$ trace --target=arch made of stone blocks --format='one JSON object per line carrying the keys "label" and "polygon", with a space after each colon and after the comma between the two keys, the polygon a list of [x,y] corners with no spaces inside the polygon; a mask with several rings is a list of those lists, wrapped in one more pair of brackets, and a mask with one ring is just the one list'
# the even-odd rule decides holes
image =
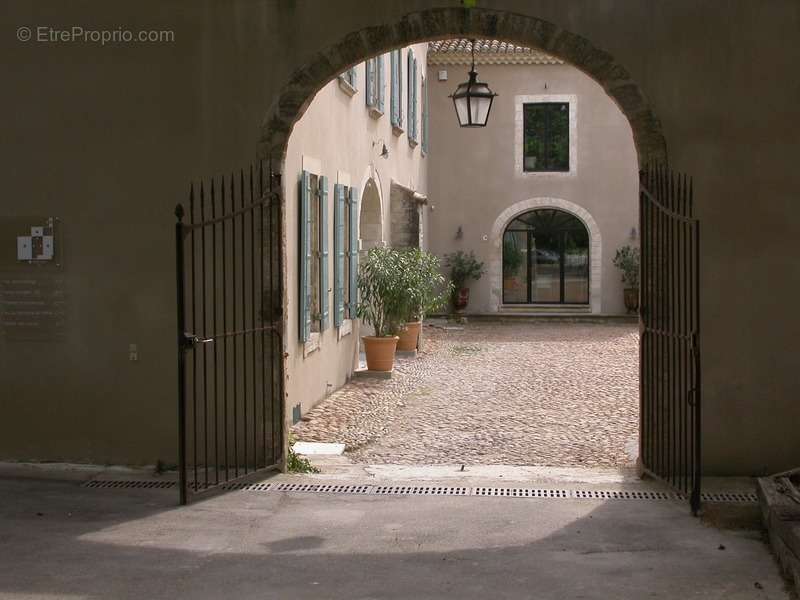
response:
{"label": "arch made of stone blocks", "polygon": [[488,262],[487,273],[490,283],[490,311],[497,312],[502,305],[502,240],[506,229],[513,220],[523,214],[537,209],[557,209],[573,215],[583,223],[589,233],[590,274],[589,278],[590,290],[589,304],[592,314],[599,314],[602,310],[602,240],[601,233],[596,221],[586,209],[577,204],[560,198],[536,197],[517,202],[501,212],[492,226],[490,241],[490,257]]}
{"label": "arch made of stone blocks", "polygon": [[453,7],[449,8],[433,8],[408,14],[396,22],[370,27],[347,34],[337,43],[315,54],[308,63],[294,72],[267,112],[261,127],[260,154],[283,161],[293,126],[300,119],[318,91],[341,72],[369,58],[397,48],[423,42],[456,37],[491,38],[540,49],[580,69],[599,83],[618,106],[630,123],[640,165],[656,162],[667,162],[667,149],[660,122],[642,90],[626,69],[609,54],[593,45],[589,40],[536,17],[494,9]]}

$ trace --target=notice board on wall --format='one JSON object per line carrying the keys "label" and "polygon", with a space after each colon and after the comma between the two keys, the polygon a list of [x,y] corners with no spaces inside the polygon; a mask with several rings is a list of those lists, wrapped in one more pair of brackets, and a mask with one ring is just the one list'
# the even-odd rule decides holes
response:
{"label": "notice board on wall", "polygon": [[0,216],[0,337],[5,341],[55,341],[63,338],[66,331],[67,304],[66,300],[61,229],[61,223],[58,218],[50,216]]}

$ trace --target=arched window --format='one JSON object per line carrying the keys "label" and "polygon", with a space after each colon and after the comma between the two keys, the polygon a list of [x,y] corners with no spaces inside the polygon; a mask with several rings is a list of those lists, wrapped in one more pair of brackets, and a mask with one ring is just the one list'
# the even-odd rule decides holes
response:
{"label": "arched window", "polygon": [[589,234],[583,222],[572,214],[557,209],[539,209],[522,214],[513,220],[505,230],[503,238],[503,304],[589,304]]}

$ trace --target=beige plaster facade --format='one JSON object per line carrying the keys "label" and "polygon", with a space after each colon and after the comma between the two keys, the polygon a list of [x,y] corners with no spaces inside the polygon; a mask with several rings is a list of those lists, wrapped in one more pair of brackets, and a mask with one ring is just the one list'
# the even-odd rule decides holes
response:
{"label": "beige plaster facade", "polygon": [[[433,123],[430,158],[430,196],[434,209],[430,217],[430,249],[440,255],[459,250],[473,251],[486,267],[486,275],[472,284],[468,313],[537,312],[542,306],[502,305],[502,238],[508,223],[526,211],[552,207],[577,216],[587,228],[590,242],[589,299],[588,306],[561,306],[565,310],[607,314],[625,314],[620,273],[611,263],[617,247],[638,243],[638,161],[630,125],[626,117],[598,83],[569,64],[498,64],[499,57],[492,55],[492,65],[479,52],[476,66],[481,80],[488,82],[497,95],[486,128],[462,130],[456,121],[452,102],[447,96],[456,83],[466,78],[467,65],[440,64],[442,57],[430,54],[430,72],[438,74],[431,86],[431,118]],[[524,172],[522,162],[524,103],[557,102],[569,104],[570,170],[563,172]],[[448,81],[438,81],[440,71],[446,72]],[[455,236],[460,227],[464,235]]]}
{"label": "beige plaster facade", "polygon": [[[302,117],[294,126],[289,142],[284,165],[285,189],[285,207],[284,214],[286,281],[284,302],[286,319],[285,338],[286,365],[287,419],[295,418],[306,411],[346,382],[357,365],[360,330],[357,320],[346,320],[339,329],[331,322],[329,327],[313,335],[310,343],[299,342],[298,323],[298,205],[298,181],[302,168],[329,178],[329,206],[328,239],[333,241],[333,186],[336,182],[359,189],[359,237],[361,250],[392,241],[391,205],[392,189],[399,187],[421,194],[427,194],[427,158],[423,155],[421,143],[410,143],[407,133],[409,116],[407,108],[408,76],[406,67],[409,47],[401,51],[403,85],[401,93],[403,129],[393,128],[390,122],[391,85],[389,54],[384,55],[383,83],[385,95],[385,112],[379,116],[367,106],[365,99],[366,87],[365,63],[355,65],[356,81],[355,91],[335,79],[323,87],[314,97]],[[417,79],[425,78],[427,43],[410,47],[418,65]],[[333,252],[329,257],[329,283],[333,281]],[[384,143],[388,150],[388,158],[380,157]],[[333,295],[330,289],[325,291],[332,306]]]}

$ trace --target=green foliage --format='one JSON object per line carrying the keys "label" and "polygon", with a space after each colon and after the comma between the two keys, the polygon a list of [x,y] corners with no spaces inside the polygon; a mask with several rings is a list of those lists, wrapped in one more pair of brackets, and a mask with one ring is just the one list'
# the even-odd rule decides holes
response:
{"label": "green foliage", "polygon": [[287,460],[287,471],[291,473],[320,473],[319,468],[315,467],[309,460],[296,454],[293,449],[294,442],[294,438],[290,433],[289,440],[289,446]]}
{"label": "green foliage", "polygon": [[525,253],[521,250],[513,237],[507,237],[503,243],[503,272],[505,276],[511,276],[517,273],[525,261]]}
{"label": "green foliage", "polygon": [[450,269],[450,278],[456,290],[465,286],[466,282],[470,280],[479,280],[485,271],[484,263],[478,261],[473,252],[465,253],[461,250],[454,253],[446,254],[444,258],[444,265]]}
{"label": "green foliage", "polygon": [[404,321],[409,322],[422,319],[425,315],[438,310],[444,307],[451,292],[452,284],[446,281],[440,270],[440,261],[436,256],[417,248],[413,248],[400,251],[400,261],[402,265],[402,283],[406,300],[406,305],[404,311]]}
{"label": "green foliage", "polygon": [[627,245],[618,249],[613,260],[613,264],[622,271],[622,280],[627,288],[639,288],[640,251],[638,247]]}
{"label": "green foliage", "polygon": [[374,326],[375,335],[379,337],[396,335],[404,323],[409,310],[404,270],[407,262],[401,251],[386,247],[377,247],[369,250],[365,260],[360,262],[358,276],[359,303],[357,310],[359,319]]}

